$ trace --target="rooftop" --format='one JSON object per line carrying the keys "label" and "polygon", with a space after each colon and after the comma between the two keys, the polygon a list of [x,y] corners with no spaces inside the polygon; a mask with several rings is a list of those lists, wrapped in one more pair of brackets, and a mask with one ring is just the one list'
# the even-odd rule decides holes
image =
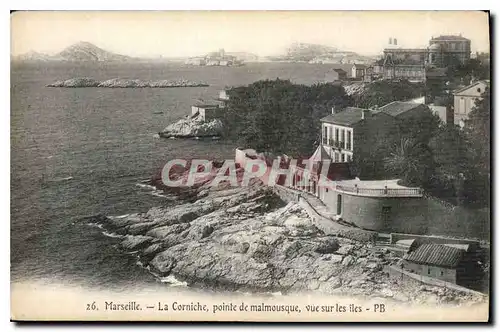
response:
{"label": "rooftop", "polygon": [[431,39],[431,43],[433,41],[470,41],[470,40],[460,35],[444,35],[436,37],[435,37]]}
{"label": "rooftop", "polygon": [[220,106],[216,104],[195,104],[192,106],[202,108],[217,108]]}
{"label": "rooftop", "polygon": [[408,48],[386,48],[385,47],[384,52],[397,53],[426,53],[427,51],[428,50],[424,48],[420,49],[412,48],[414,49]]}
{"label": "rooftop", "polygon": [[413,262],[419,264],[431,265],[451,268],[455,268],[459,264],[462,259],[464,255],[464,250],[449,246],[439,244],[435,244],[427,243],[429,244],[424,244],[419,247],[414,251],[404,257],[408,261]]}
{"label": "rooftop", "polygon": [[362,120],[362,114],[363,110],[370,111],[365,109],[353,107],[348,107],[340,112],[333,114],[328,115],[320,120],[322,122],[350,126]]}
{"label": "rooftop", "polygon": [[413,102],[394,101],[390,103],[383,106],[378,109],[378,111],[383,112],[394,117],[396,117],[402,114],[411,110],[419,108],[423,108],[422,104],[420,104]]}
{"label": "rooftop", "polygon": [[460,93],[465,91],[479,84],[483,84],[487,86],[490,86],[490,81],[488,80],[479,80],[481,81],[477,81],[471,84],[453,91],[453,94],[460,94]]}
{"label": "rooftop", "polygon": [[310,158],[310,160],[317,162],[318,161],[328,160],[331,159],[329,155],[324,148],[322,144],[320,144],[314,153]]}
{"label": "rooftop", "polygon": [[446,74],[447,69],[445,68],[433,68],[426,71],[426,77],[444,77],[448,76]]}

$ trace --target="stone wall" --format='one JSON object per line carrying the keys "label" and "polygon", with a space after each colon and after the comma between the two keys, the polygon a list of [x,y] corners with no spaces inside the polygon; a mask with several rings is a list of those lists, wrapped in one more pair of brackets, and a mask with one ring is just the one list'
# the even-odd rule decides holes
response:
{"label": "stone wall", "polygon": [[292,202],[299,202],[300,198],[300,193],[290,189],[284,187],[279,185],[276,185],[272,187],[275,194],[279,196],[283,201],[287,203]]}
{"label": "stone wall", "polygon": [[418,281],[431,285],[449,288],[455,290],[466,293],[481,296],[488,296],[484,294],[449,282],[448,282],[434,278],[421,275],[414,273],[409,272],[392,265],[384,267],[384,271],[388,272],[391,277],[396,278],[411,278]]}
{"label": "stone wall", "polygon": [[[320,194],[323,201],[332,211],[337,212],[338,197],[341,196],[341,218],[359,227],[370,230],[389,233],[405,233],[427,235],[443,235],[457,237],[488,239],[490,232],[490,219],[488,211],[473,210],[444,204],[432,198],[424,197],[370,197],[354,195],[332,189],[324,190]],[[390,218],[384,218],[383,207],[390,209]]]}
{"label": "stone wall", "polygon": [[414,273],[419,275],[437,279],[452,283],[456,283],[458,281],[456,280],[457,274],[455,269],[449,269],[442,267],[418,264],[411,262],[405,261],[404,265],[406,270]]}

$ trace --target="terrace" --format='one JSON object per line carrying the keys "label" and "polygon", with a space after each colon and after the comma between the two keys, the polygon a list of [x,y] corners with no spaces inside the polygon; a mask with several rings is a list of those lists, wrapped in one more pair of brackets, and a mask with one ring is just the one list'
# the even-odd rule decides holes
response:
{"label": "terrace", "polygon": [[421,188],[413,187],[407,187],[397,184],[398,179],[392,180],[384,180],[362,181],[358,179],[354,180],[348,180],[337,182],[335,187],[336,191],[359,196],[382,197],[423,197],[423,192]]}

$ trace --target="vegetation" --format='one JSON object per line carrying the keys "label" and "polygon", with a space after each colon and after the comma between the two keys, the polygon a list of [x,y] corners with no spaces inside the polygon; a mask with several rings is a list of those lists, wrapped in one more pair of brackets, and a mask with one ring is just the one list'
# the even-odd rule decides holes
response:
{"label": "vegetation", "polygon": [[287,80],[276,79],[259,81],[248,86],[232,88],[228,92],[229,99],[224,120],[232,126],[226,126],[227,131],[225,135],[241,146],[250,147],[263,151],[280,154],[284,153],[293,156],[309,156],[320,138],[320,119],[331,113],[332,107],[339,109],[349,106],[352,102],[341,86],[333,84],[318,84],[309,86],[294,84]]}
{"label": "vegetation", "polygon": [[373,139],[374,144],[367,147],[360,147],[355,153],[353,169],[360,178],[370,179],[401,178],[404,185],[423,187],[430,194],[445,200],[455,205],[464,205],[476,207],[489,206],[490,200],[490,97],[488,89],[477,102],[471,114],[465,130],[461,130],[457,127],[440,125],[438,119],[429,111],[422,114],[418,117],[409,118],[400,121],[395,130],[386,132],[384,136]]}
{"label": "vegetation", "polygon": [[[420,112],[419,116],[398,120],[391,130],[376,131],[370,135],[369,144],[356,144],[354,152],[353,173],[363,179],[401,178],[406,185],[423,187],[428,193],[456,205],[488,206],[490,201],[490,93],[488,88],[471,113],[465,131],[456,127],[443,125],[437,116],[428,109]],[[293,84],[286,79],[257,81],[249,86],[232,88],[228,92],[229,98],[224,120],[232,124],[225,127],[227,137],[240,146],[278,154],[285,154],[295,157],[310,156],[321,140],[320,119],[331,113],[333,107],[339,110],[352,105],[367,107],[385,104],[394,100],[405,100],[418,96],[423,89],[421,85],[404,82],[377,82],[370,84],[369,90],[349,97],[341,86],[329,83],[310,86]]]}
{"label": "vegetation", "polygon": [[448,80],[454,84],[468,84],[471,79],[482,80],[486,79],[490,79],[490,67],[489,63],[484,63],[477,59],[469,59],[464,65],[457,61],[448,66],[447,70],[447,74]]}
{"label": "vegetation", "polygon": [[370,144],[359,144],[355,146],[353,165],[353,169],[356,175],[363,179],[401,178],[404,184],[411,186],[423,186],[431,175],[434,167],[434,163],[429,143],[440,129],[440,119],[428,109],[420,112],[418,117],[414,117],[398,120],[392,128],[379,131],[374,135],[370,135]]}
{"label": "vegetation", "polygon": [[385,105],[393,101],[403,101],[408,100],[422,96],[425,92],[425,87],[423,83],[412,83],[406,80],[402,80],[400,81],[376,81],[368,85],[365,90],[352,96],[354,100],[354,106],[364,108],[370,108]]}

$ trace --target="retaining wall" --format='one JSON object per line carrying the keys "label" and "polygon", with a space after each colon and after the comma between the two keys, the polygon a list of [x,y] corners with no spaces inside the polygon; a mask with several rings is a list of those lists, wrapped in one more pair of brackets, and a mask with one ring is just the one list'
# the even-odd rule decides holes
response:
{"label": "retaining wall", "polygon": [[437,279],[417,274],[401,269],[395,266],[390,265],[385,267],[384,270],[392,276],[392,277],[399,278],[409,277],[413,279],[421,282],[427,284],[440,287],[444,287],[458,291],[470,294],[481,296],[488,296],[484,294],[471,289],[460,286],[456,284]]}

